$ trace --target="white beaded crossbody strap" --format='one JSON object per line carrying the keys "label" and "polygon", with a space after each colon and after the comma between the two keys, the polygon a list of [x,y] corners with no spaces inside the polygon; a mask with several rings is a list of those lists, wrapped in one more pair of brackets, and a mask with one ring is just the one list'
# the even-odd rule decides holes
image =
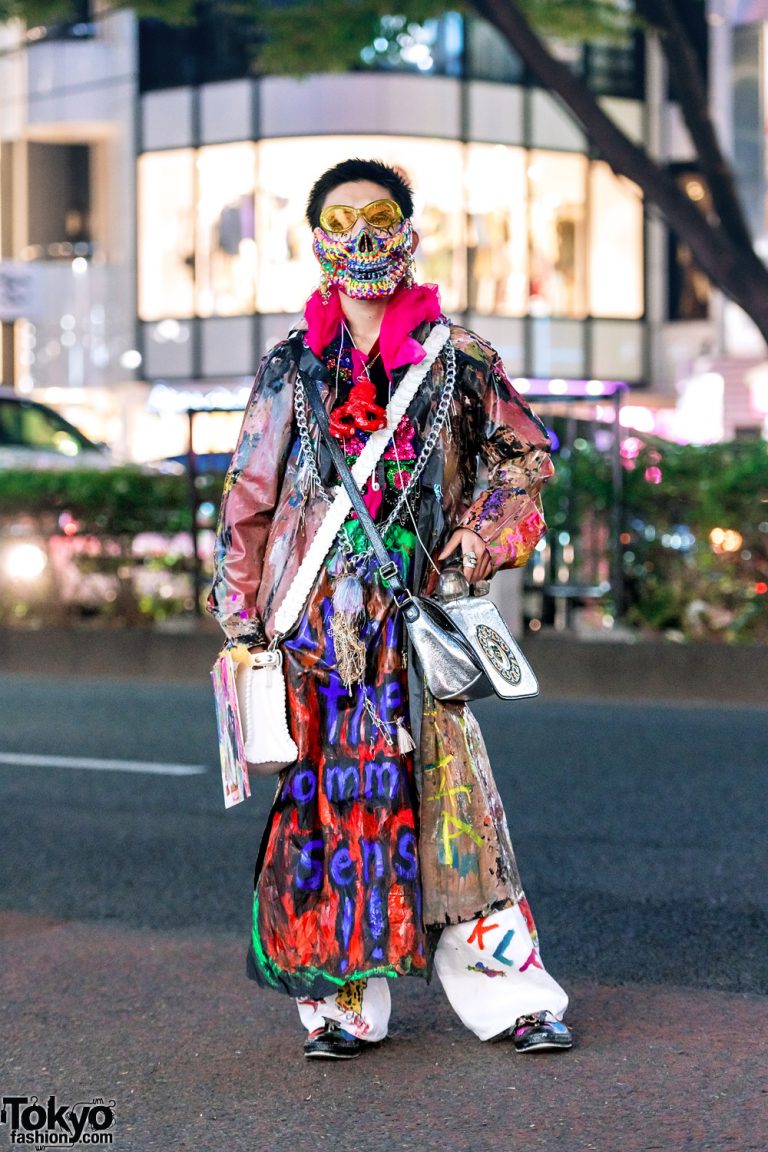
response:
{"label": "white beaded crossbody strap", "polygon": [[[341,486],[330,504],[314,538],[274,618],[276,633],[273,643],[291,630],[299,618],[322,565],[352,507],[347,491]],[[411,365],[386,408],[386,427],[372,433],[351,470],[352,476],[359,487],[363,486],[372,474],[420,385],[450,337],[450,328],[444,324],[437,324],[423,343],[425,357],[417,364]]]}

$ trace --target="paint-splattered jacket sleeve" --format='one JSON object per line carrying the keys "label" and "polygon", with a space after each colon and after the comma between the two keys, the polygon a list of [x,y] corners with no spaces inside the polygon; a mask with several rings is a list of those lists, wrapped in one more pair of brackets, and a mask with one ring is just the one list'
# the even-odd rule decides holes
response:
{"label": "paint-splattered jacket sleeve", "polygon": [[288,452],[293,413],[293,389],[291,375],[286,369],[285,349],[278,345],[261,363],[246,411],[238,442],[225,481],[214,553],[214,577],[207,608],[218,621],[229,639],[251,644],[266,643],[266,636],[257,605],[265,548]]}
{"label": "paint-splattered jacket sleeve", "polygon": [[480,465],[478,484],[485,487],[468,509],[457,527],[470,528],[486,542],[495,570],[521,566],[526,563],[546,528],[541,506],[540,491],[543,484],[554,472],[549,452],[550,444],[545,428],[509,381],[500,358],[496,354],[492,362],[484,395],[484,435],[479,445]]}

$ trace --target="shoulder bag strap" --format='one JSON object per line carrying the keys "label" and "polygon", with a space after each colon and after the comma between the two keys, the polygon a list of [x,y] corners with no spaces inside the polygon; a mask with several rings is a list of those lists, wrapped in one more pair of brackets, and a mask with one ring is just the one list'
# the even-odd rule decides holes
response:
{"label": "shoulder bag strap", "polygon": [[330,432],[327,414],[314,382],[310,380],[304,380],[304,387],[324,441],[354,510],[372,547],[382,575],[395,595],[403,593],[406,589],[399,577],[396,566],[387,551],[382,538],[371,517],[360,490],[353,477],[338,443]]}
{"label": "shoulder bag strap", "polygon": [[[287,593],[274,618],[277,635],[274,642],[291,630],[300,616],[318,573],[342,525],[354,506],[366,533],[366,518],[378,538],[381,550],[371,541],[377,560],[384,570],[384,577],[394,592],[397,585],[406,602],[411,596],[400,580],[395,566],[388,554],[362,500],[358,486],[365,483],[374,470],[417,391],[419,386],[450,337],[450,327],[445,324],[436,324],[423,343],[425,358],[417,364],[411,365],[387,406],[387,427],[371,434],[361,454],[350,472],[338,446],[330,435],[326,413],[313,379],[309,377],[300,363],[302,347],[297,341],[294,351],[299,376],[333,457],[335,448],[340,457],[344,473],[333,459],[343,481],[346,472],[355,491],[360,498],[363,514],[355,504],[348,488],[344,485],[327,509],[323,520]],[[321,422],[324,416],[325,433]]]}

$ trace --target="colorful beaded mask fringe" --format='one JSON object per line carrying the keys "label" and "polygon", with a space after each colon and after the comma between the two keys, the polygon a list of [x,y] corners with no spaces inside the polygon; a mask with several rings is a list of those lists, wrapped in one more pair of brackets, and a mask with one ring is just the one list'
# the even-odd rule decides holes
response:
{"label": "colorful beaded mask fringe", "polygon": [[313,236],[313,248],[329,284],[335,285],[350,298],[373,299],[390,295],[406,275],[413,237],[411,221],[407,218],[393,235],[379,236],[364,228],[355,238],[344,240],[332,238],[320,228],[315,228]]}

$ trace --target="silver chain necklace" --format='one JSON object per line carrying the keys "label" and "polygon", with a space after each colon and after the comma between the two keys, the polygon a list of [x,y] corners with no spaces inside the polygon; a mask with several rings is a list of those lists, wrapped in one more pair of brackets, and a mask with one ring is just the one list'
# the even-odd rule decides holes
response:
{"label": "silver chain necklace", "polygon": [[332,503],[332,498],[325,489],[318,471],[314,448],[308,426],[306,406],[306,394],[303,383],[297,373],[294,402],[297,423],[301,446],[300,461],[303,457],[310,479],[301,486],[305,496],[317,495],[327,504]]}
{"label": "silver chain necklace", "polygon": [[[440,397],[432,426],[419,454],[406,487],[402,491],[385,523],[380,528],[380,535],[384,535],[395,521],[420,478],[435,447],[448,417],[454,392],[456,375],[455,350],[450,339],[445,346],[445,374]],[[318,471],[314,448],[308,426],[305,389],[301,378],[297,376],[295,394],[295,408],[301,446],[301,455],[304,459],[309,475],[309,482],[306,488],[307,494],[316,494],[326,503],[331,503],[332,498],[325,489]],[[347,559],[352,560],[352,549],[346,531],[343,527],[339,534],[339,543]],[[373,554],[373,550],[369,549],[354,558],[356,565],[367,562]]]}

